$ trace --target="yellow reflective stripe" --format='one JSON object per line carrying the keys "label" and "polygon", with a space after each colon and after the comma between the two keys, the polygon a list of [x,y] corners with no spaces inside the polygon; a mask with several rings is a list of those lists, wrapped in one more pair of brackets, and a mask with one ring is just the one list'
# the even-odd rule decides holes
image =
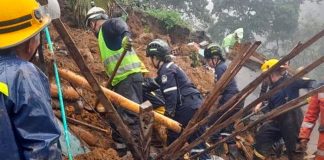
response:
{"label": "yellow reflective stripe", "polygon": [[9,94],[8,85],[6,83],[0,82],[0,92],[7,96],[9,96]]}

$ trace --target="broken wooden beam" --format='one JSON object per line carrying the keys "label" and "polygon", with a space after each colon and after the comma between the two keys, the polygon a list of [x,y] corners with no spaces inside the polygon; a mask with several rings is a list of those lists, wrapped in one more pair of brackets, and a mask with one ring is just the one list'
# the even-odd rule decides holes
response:
{"label": "broken wooden beam", "polygon": [[[64,98],[64,99],[73,100],[77,100],[81,97],[80,96],[76,90],[75,90],[71,87],[66,86],[62,86],[62,90]],[[58,97],[58,92],[56,84],[50,84],[50,89],[51,97]]]}
{"label": "broken wooden beam", "polygon": [[[126,109],[135,113],[139,113],[140,109],[140,105],[116,93],[106,88],[102,87],[101,87],[105,95],[115,104]],[[64,79],[74,84],[91,91],[92,89],[90,85],[86,80],[86,79],[79,75],[71,71],[64,69],[59,69],[60,76]],[[165,116],[153,111],[155,121],[164,125],[168,128],[174,131],[179,133],[182,129],[180,123]]]}
{"label": "broken wooden beam", "polygon": [[283,105],[278,107],[275,109],[265,114],[265,115],[253,122],[244,127],[243,128],[236,131],[229,136],[224,139],[221,140],[209,147],[204,151],[190,158],[194,159],[198,157],[204,153],[208,152],[215,148],[218,145],[225,142],[230,139],[243,132],[253,127],[258,124],[263,122],[274,118],[287,112],[305,105],[307,104],[306,99],[311,96],[318,93],[323,92],[324,92],[324,86],[322,86],[318,88],[311,91],[306,94],[291,101],[290,101]]}
{"label": "broken wooden beam", "polygon": [[76,63],[79,68],[82,72],[82,73],[90,84],[92,85],[92,88],[95,93],[99,99],[106,109],[109,116],[107,116],[110,122],[114,123],[116,125],[117,129],[117,130],[121,136],[121,137],[125,139],[125,143],[135,159],[140,159],[140,153],[138,149],[138,145],[135,142],[128,127],[126,126],[121,118],[115,109],[110,101],[105,95],[96,79],[94,77],[92,73],[89,68],[84,61],[84,60],[73,39],[72,39],[64,25],[60,19],[56,19],[52,21],[52,22],[55,28],[69,51],[70,55]]}

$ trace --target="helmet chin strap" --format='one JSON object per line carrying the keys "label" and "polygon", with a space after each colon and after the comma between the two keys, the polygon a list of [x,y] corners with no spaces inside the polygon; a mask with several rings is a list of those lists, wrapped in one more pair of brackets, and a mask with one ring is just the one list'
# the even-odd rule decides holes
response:
{"label": "helmet chin strap", "polygon": [[160,59],[157,64],[155,64],[154,57],[151,57],[151,59],[153,66],[157,69],[159,69],[162,61]]}
{"label": "helmet chin strap", "polygon": [[[212,62],[215,67],[217,64],[219,64],[220,61],[219,58],[212,58]],[[216,63],[215,61],[216,59]]]}

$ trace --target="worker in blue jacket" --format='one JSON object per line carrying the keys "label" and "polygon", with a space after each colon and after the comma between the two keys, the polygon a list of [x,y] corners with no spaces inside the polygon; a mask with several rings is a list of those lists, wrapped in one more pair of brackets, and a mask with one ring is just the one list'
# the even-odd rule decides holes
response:
{"label": "worker in blue jacket", "polygon": [[[227,69],[227,65],[225,63],[226,60],[222,50],[220,46],[214,43],[212,43],[208,45],[204,51],[204,57],[207,61],[209,66],[214,67],[215,69],[215,76],[214,78],[215,82],[216,82],[221,79],[221,78]],[[221,93],[221,97],[219,101],[219,106],[222,106],[236,94],[239,92],[236,81],[235,79],[232,79],[225,88],[225,90]],[[230,113],[228,117],[224,117],[229,119],[229,116],[233,115],[243,107],[244,103],[242,102],[241,104]],[[233,124],[225,129],[224,129],[220,132],[231,133],[234,129],[234,124]],[[210,125],[213,125],[223,113],[219,113],[216,117],[215,115],[210,122]],[[217,141],[219,137],[218,133],[217,133],[211,138]]]}
{"label": "worker in blue jacket", "polygon": [[[154,67],[158,69],[158,75],[156,81],[159,85],[162,93],[164,97],[165,101],[166,110],[165,115],[181,123],[183,127],[185,127],[201,105],[202,103],[202,97],[200,93],[196,88],[182,69],[178,66],[172,62],[171,53],[171,49],[169,45],[164,41],[160,39],[156,39],[147,45],[146,56],[151,58]],[[168,130],[168,145],[177,139],[181,134]],[[191,142],[201,135],[205,129],[202,127],[194,134],[189,138],[189,142]],[[206,148],[204,144],[199,144],[196,148],[192,150],[193,154],[201,151]],[[206,153],[203,157],[203,159],[209,159],[209,157]]]}
{"label": "worker in blue jacket", "polygon": [[[296,145],[298,141],[299,132],[303,119],[303,114],[301,108],[297,108],[277,117],[274,119],[263,124],[258,131],[256,135],[256,140],[254,153],[255,155],[254,159],[264,159],[270,157],[272,152],[271,151],[273,144],[283,138],[285,143],[287,156],[291,160],[302,158],[302,156],[296,152]],[[303,78],[295,81],[289,85],[283,88],[275,94],[268,99],[267,109],[270,110],[274,109],[298,97],[299,97],[299,89],[312,89],[315,81],[307,78]],[[284,72],[287,68],[281,66],[280,68],[274,71],[270,74],[269,78],[270,86],[270,90],[274,88],[282,83],[286,80],[290,78],[290,76]],[[264,72],[275,65],[280,60],[274,59],[270,59],[261,66],[261,70]]]}
{"label": "worker in blue jacket", "polygon": [[40,42],[39,32],[50,23],[50,17],[43,12],[39,4],[34,0],[2,0],[0,7],[1,12],[0,17],[0,160],[38,159],[47,160],[61,160],[61,152],[58,146],[60,131],[55,120],[51,105],[51,100],[49,88],[49,83],[48,79],[43,72],[31,63],[29,61],[34,54]]}

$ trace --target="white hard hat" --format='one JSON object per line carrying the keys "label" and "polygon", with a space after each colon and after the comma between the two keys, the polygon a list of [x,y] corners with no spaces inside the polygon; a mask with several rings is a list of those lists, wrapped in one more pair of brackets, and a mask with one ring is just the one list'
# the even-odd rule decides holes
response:
{"label": "white hard hat", "polygon": [[107,15],[105,10],[103,8],[97,7],[93,7],[87,12],[86,21],[86,26],[88,26],[89,21],[92,20],[104,19],[108,19],[108,15]]}
{"label": "white hard hat", "polygon": [[243,28],[239,28],[235,30],[234,33],[237,33],[235,34],[239,37],[237,38],[243,39],[243,35],[244,31]]}

